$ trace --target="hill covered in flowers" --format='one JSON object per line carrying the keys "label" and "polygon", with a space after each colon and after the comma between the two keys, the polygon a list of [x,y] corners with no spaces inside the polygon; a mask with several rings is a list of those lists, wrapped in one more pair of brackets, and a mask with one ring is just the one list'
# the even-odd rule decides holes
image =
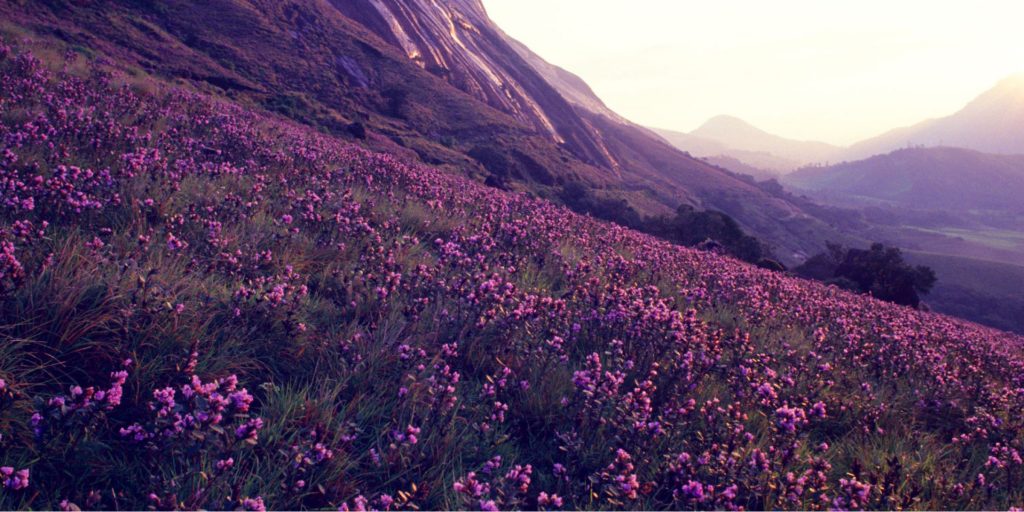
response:
{"label": "hill covered in flowers", "polygon": [[135,87],[99,62],[67,62],[53,70],[28,52],[0,47],[0,509],[308,509],[627,509],[979,509],[1024,506],[1024,343],[1020,338],[947,317],[907,309],[673,245],[536,200],[376,153],[221,100],[167,87]]}

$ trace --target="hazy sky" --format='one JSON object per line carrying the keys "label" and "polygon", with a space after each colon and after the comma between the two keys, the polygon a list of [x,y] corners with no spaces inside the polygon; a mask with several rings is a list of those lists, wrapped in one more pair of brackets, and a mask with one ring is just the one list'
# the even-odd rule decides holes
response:
{"label": "hazy sky", "polygon": [[671,0],[483,0],[492,18],[509,34],[523,42],[542,57],[583,77],[610,107],[633,121],[653,126],[690,131],[715,114],[731,114],[782,136],[846,144],[896,127],[952,113],[1003,78],[1024,69],[1024,1],[864,0],[844,2],[837,0],[723,0],[703,1]]}

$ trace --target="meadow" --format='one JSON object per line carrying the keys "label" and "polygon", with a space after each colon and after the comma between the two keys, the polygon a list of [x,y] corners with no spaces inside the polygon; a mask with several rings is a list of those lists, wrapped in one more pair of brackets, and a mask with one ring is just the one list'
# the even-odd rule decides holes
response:
{"label": "meadow", "polygon": [[168,86],[136,87],[102,61],[67,55],[63,69],[52,69],[30,53],[0,44],[0,509],[683,509],[1005,509],[1024,505],[1024,344],[1022,338],[948,317],[904,308],[675,245],[535,199],[368,150],[264,113]]}

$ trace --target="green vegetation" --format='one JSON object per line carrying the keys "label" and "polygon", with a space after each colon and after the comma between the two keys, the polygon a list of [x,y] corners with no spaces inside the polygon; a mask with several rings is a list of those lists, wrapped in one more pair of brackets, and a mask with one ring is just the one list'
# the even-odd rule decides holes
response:
{"label": "green vegetation", "polygon": [[682,205],[677,208],[675,216],[642,216],[623,199],[601,198],[596,196],[582,184],[571,182],[562,187],[559,197],[566,205],[577,212],[584,213],[653,235],[683,246],[700,248],[730,255],[741,260],[775,269],[782,269],[781,265],[773,260],[770,251],[757,239],[746,234],[735,220],[723,212],[711,210],[700,211],[689,205]]}
{"label": "green vegetation", "polygon": [[935,272],[927,266],[910,266],[905,263],[900,249],[893,247],[887,247],[880,243],[874,243],[869,250],[847,248],[837,244],[829,243],[827,252],[816,255],[794,270],[798,275],[827,282],[849,290],[871,295],[879,299],[917,308],[920,304],[919,294],[926,294],[932,289],[936,282]]}
{"label": "green vegetation", "polygon": [[647,220],[645,231],[686,246],[697,246],[710,240],[721,245],[727,253],[741,260],[753,263],[760,263],[765,259],[770,257],[770,253],[759,240],[746,234],[733,218],[720,211],[698,211],[688,205],[683,205],[678,208],[674,217],[658,217]]}

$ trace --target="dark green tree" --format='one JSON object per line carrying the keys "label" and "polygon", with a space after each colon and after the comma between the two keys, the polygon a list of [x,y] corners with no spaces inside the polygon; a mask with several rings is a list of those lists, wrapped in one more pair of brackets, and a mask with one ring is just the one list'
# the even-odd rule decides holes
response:
{"label": "dark green tree", "polygon": [[846,248],[840,245],[830,243],[826,252],[816,255],[795,270],[798,275],[827,282],[861,293],[869,294],[879,299],[916,308],[920,306],[920,295],[929,293],[937,280],[933,270],[925,266],[912,266],[906,263],[899,248],[886,246],[880,243],[875,243],[868,249]]}

